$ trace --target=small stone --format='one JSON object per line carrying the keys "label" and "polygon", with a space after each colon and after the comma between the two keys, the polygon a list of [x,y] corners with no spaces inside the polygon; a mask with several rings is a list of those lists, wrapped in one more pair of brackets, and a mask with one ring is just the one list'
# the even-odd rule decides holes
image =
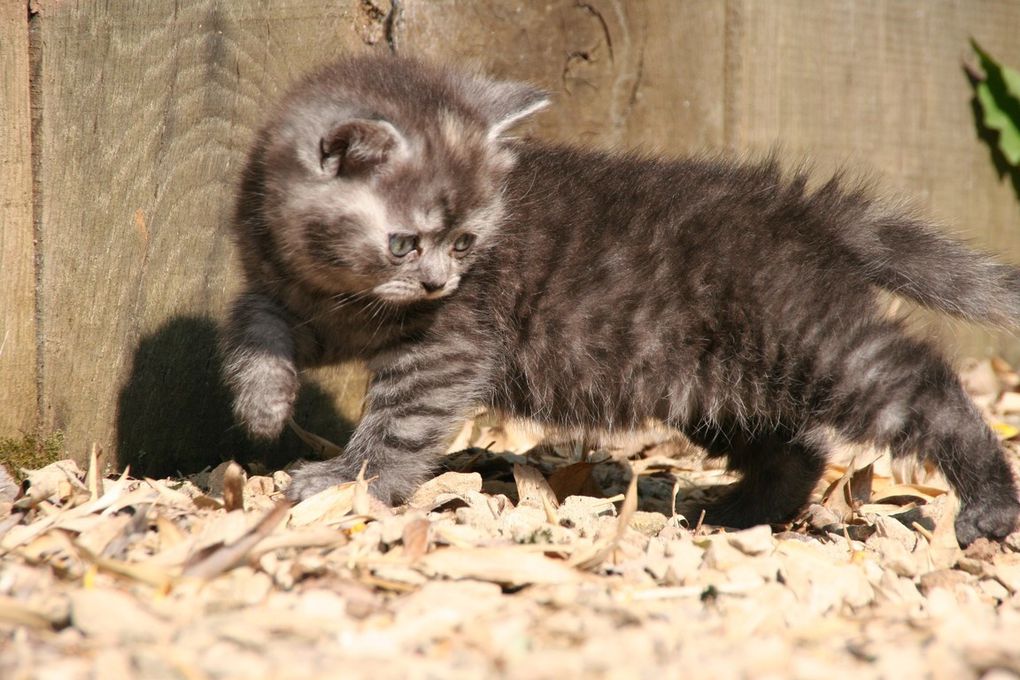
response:
{"label": "small stone", "polygon": [[1020,555],[1014,554],[1005,554],[995,557],[993,572],[995,578],[1013,593],[1020,592]]}
{"label": "small stone", "polygon": [[998,581],[994,579],[984,579],[979,581],[978,586],[982,593],[999,602],[1002,602],[1008,599],[1010,595],[1010,591]]}
{"label": "small stone", "polygon": [[705,551],[689,540],[671,542],[668,547],[669,561],[664,579],[667,584],[674,585],[681,585],[686,583],[696,574],[704,559]]}
{"label": "small stone", "polygon": [[774,548],[774,542],[771,529],[768,525],[761,525],[752,528],[728,534],[728,540],[731,545],[747,555],[760,555],[771,552]]}
{"label": "small stone", "polygon": [[1005,546],[1014,552],[1020,553],[1020,531],[1011,533],[1005,540],[1004,543]]}
{"label": "small stone", "polygon": [[647,536],[654,536],[660,532],[666,525],[667,519],[663,514],[655,512],[636,511],[633,515],[629,524],[631,528]]}
{"label": "small stone", "polygon": [[991,561],[994,557],[1002,552],[999,544],[981,536],[964,550],[965,557],[980,561]]}
{"label": "small stone", "polygon": [[895,540],[903,546],[907,552],[912,552],[915,548],[917,544],[918,534],[913,530],[907,527],[897,519],[891,516],[879,515],[871,515],[867,517],[875,527],[875,535],[879,537],[887,538]]}
{"label": "small stone", "polygon": [[748,559],[746,555],[730,544],[725,535],[718,535],[713,537],[708,547],[705,552],[704,562],[706,566],[722,571],[726,571],[744,562]]}

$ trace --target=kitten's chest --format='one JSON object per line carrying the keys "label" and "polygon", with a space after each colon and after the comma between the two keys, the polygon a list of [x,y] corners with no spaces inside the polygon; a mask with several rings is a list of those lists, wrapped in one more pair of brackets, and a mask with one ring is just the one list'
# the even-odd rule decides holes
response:
{"label": "kitten's chest", "polygon": [[370,302],[362,304],[338,305],[333,309],[308,310],[303,321],[298,322],[298,328],[305,327],[310,341],[316,345],[323,362],[331,362],[355,359],[370,361],[382,353],[397,351],[403,346],[414,341],[424,333],[430,324],[421,315],[384,307]]}

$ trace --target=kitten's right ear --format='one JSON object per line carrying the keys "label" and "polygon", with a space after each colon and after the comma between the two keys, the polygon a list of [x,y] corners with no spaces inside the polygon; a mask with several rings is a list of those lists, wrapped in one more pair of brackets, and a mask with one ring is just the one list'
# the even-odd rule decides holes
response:
{"label": "kitten's right ear", "polygon": [[369,172],[384,164],[398,151],[403,138],[393,125],[383,120],[354,119],[338,124],[320,140],[320,161],[323,172],[330,175],[343,176],[357,175]]}
{"label": "kitten's right ear", "polygon": [[475,90],[473,98],[481,109],[489,125],[489,135],[491,139],[496,139],[523,119],[544,108],[549,104],[549,94],[527,83],[512,81],[497,81],[483,78],[475,80]]}

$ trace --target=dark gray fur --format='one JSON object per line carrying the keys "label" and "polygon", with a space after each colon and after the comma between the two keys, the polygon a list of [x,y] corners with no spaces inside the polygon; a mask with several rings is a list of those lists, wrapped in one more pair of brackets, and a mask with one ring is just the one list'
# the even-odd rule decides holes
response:
{"label": "dark gray fur", "polygon": [[[1020,269],[997,263],[837,178],[811,192],[802,174],[784,174],[774,162],[746,163],[704,159],[660,160],[505,139],[503,130],[542,103],[535,89],[390,57],[344,59],[299,84],[257,139],[242,183],[236,229],[248,281],[224,332],[223,345],[238,418],[256,435],[273,437],[287,422],[301,368],[361,357],[373,371],[364,417],[343,456],[298,470],[289,494],[297,500],[355,475],[365,463],[376,494],[391,503],[407,497],[430,473],[451,436],[478,406],[580,432],[629,430],[654,417],[684,432],[743,476],[723,500],[707,508],[707,522],[738,527],[788,520],[802,508],[823,470],[830,434],[933,459],[963,501],[956,523],[960,543],[1010,534],[1020,511],[1016,486],[999,445],[938,350],[885,317],[876,296],[879,287],[965,319],[1008,325],[1020,320]],[[368,186],[385,205],[387,225],[423,235],[416,261],[397,262],[386,254],[386,227],[367,227],[346,212],[345,196]],[[467,228],[477,237],[466,257],[455,256],[450,243]],[[383,300],[370,291],[392,279],[404,300]],[[417,283],[437,279],[449,288],[429,300]],[[442,216],[429,227],[414,224],[426,214]]]}

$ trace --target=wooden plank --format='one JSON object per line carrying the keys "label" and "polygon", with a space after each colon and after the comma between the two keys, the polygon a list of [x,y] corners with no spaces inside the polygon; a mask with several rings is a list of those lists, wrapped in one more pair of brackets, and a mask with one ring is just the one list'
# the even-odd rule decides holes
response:
{"label": "wooden plank", "polygon": [[485,72],[506,78],[532,81],[553,93],[553,104],[523,130],[557,141],[616,148],[639,148],[668,153],[716,148],[722,143],[723,57],[724,6],[720,3],[674,2],[621,3],[610,0],[559,0],[544,3],[468,2],[461,0],[421,0],[405,3],[397,29],[399,51],[482,68]]}
{"label": "wooden plank", "polygon": [[[215,356],[215,328],[238,284],[238,268],[228,230],[235,182],[255,129],[284,88],[313,65],[380,39],[377,20],[360,12],[364,4],[296,0],[275,3],[199,1],[186,3],[46,3],[39,17],[40,161],[43,338],[42,415],[46,428],[65,430],[69,451],[79,458],[95,440],[139,471],[158,475],[227,457],[254,453],[232,423]],[[364,382],[363,372],[336,371],[312,376],[298,408],[304,424],[325,436],[340,436],[361,405],[357,388],[349,402],[334,397],[329,385]]]}
{"label": "wooden plank", "polygon": [[[986,146],[977,139],[971,104],[972,92],[961,66],[970,56],[969,39],[972,35],[1004,62],[1020,66],[1020,6],[1011,0],[914,2],[907,0],[862,3],[845,0],[810,2],[731,1],[731,49],[740,52],[728,75],[728,104],[733,113],[731,143],[734,148],[765,151],[779,142],[784,156],[794,162],[809,159],[821,175],[841,165],[875,177],[883,192],[912,199],[926,213],[1012,262],[1020,262],[1020,209],[1011,185],[998,178]],[[962,353],[998,353],[1020,359],[1020,347],[1014,338],[925,317],[932,331],[941,333],[949,346]]]}
{"label": "wooden plank", "polygon": [[0,438],[34,431],[37,421],[34,233],[32,197],[31,120],[29,80],[28,21],[27,1],[0,3],[0,98],[0,289],[4,290],[0,298]]}

